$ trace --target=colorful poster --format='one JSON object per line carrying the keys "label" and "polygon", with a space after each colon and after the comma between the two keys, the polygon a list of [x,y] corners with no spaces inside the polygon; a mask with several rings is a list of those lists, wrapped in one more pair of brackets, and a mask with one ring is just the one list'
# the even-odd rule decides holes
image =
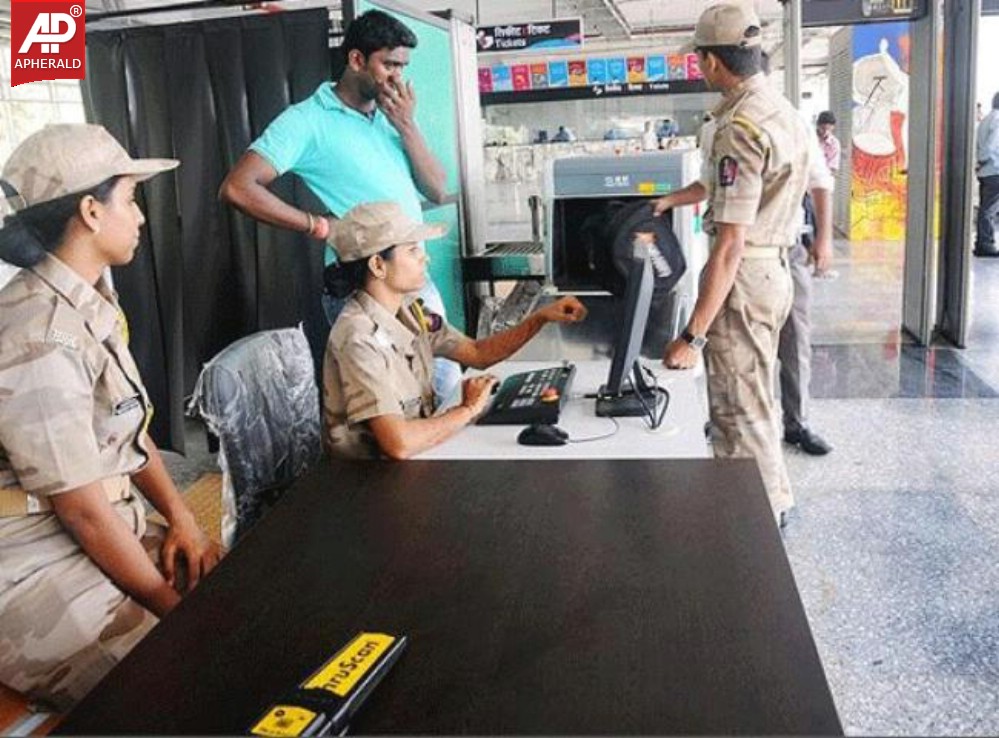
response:
{"label": "colorful poster", "polygon": [[511,71],[513,83],[513,89],[517,91],[531,90],[531,73],[530,66],[525,64],[511,66]]}
{"label": "colorful poster", "polygon": [[492,79],[493,91],[498,92],[509,91],[513,91],[512,76],[510,67],[505,65],[496,65],[492,67]]}
{"label": "colorful poster", "polygon": [[607,59],[607,78],[609,83],[614,84],[623,84],[627,82],[627,63],[625,58],[613,58]]}
{"label": "colorful poster", "polygon": [[479,68],[478,75],[479,93],[489,93],[493,91],[493,79],[492,70],[489,68]]}
{"label": "colorful poster", "polygon": [[686,79],[686,73],[687,69],[685,56],[681,54],[672,54],[668,56],[668,78],[671,80],[682,80]]}
{"label": "colorful poster", "polygon": [[907,127],[910,47],[909,24],[883,23],[853,28],[853,96],[852,131],[835,130],[833,135],[847,135],[845,142],[841,137],[843,154],[851,156],[852,178],[850,190],[850,241],[904,241],[907,210]]}
{"label": "colorful poster", "polygon": [[607,60],[603,59],[588,59],[587,64],[588,81],[590,85],[606,84],[608,80],[607,67]]}
{"label": "colorful poster", "polygon": [[540,62],[542,63],[534,63],[530,65],[531,75],[531,85],[533,89],[540,89],[548,87],[548,63]]}
{"label": "colorful poster", "polygon": [[697,55],[693,53],[686,55],[686,80],[698,80],[703,78],[699,68],[699,63]]}
{"label": "colorful poster", "polygon": [[574,87],[587,85],[587,65],[586,60],[577,59],[579,60],[570,60],[568,63],[569,85]]}
{"label": "colorful poster", "polygon": [[567,62],[563,61],[554,61],[548,63],[548,86],[554,88],[559,87],[567,87],[569,84],[569,71]]}
{"label": "colorful poster", "polygon": [[646,81],[646,57],[629,57],[627,60],[627,81],[630,83],[642,83]]}
{"label": "colorful poster", "polygon": [[658,55],[656,56],[650,56],[646,58],[646,76],[649,82],[659,82],[667,80],[666,61],[664,56]]}

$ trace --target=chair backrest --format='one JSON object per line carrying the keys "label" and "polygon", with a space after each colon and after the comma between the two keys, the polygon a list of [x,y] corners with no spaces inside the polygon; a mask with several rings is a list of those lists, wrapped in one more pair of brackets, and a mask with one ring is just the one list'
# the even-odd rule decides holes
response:
{"label": "chair backrest", "polygon": [[[241,339],[224,349],[203,367],[188,408],[191,414],[199,415],[219,440],[224,493],[231,494],[235,507],[235,538],[239,537],[257,521],[289,484],[321,456],[319,397],[313,361],[305,335],[300,328],[263,331]],[[231,528],[222,535],[230,543],[234,535]]]}

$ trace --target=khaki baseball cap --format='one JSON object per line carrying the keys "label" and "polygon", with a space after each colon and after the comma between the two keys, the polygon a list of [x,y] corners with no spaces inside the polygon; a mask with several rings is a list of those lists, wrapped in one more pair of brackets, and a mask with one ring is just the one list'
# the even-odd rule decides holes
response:
{"label": "khaki baseball cap", "polygon": [[722,2],[712,6],[703,11],[697,23],[692,41],[683,48],[688,53],[699,47],[725,46],[748,47],[760,46],[762,42],[761,23],[759,17],[747,2]]}
{"label": "khaki baseball cap", "polygon": [[373,202],[359,205],[353,208],[341,219],[331,222],[331,231],[327,241],[336,251],[340,260],[346,263],[366,258],[395,245],[422,241],[439,237],[447,231],[448,227],[445,223],[420,223],[412,220],[396,202]]}
{"label": "khaki baseball cap", "polygon": [[9,199],[14,210],[19,210],[72,194],[86,192],[114,176],[131,175],[142,181],[158,173],[176,168],[180,162],[173,159],[133,159],[111,134],[101,126],[89,124],[55,124],[47,126],[28,137],[14,151],[5,164],[0,177],[16,191]]}

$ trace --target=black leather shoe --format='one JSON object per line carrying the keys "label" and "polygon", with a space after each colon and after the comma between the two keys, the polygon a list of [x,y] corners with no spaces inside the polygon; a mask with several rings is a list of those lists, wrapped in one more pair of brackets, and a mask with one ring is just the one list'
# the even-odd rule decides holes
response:
{"label": "black leather shoe", "polygon": [[973,251],[973,255],[977,257],[999,257],[999,250],[994,248],[996,247],[992,246],[986,249],[976,247]]}
{"label": "black leather shoe", "polygon": [[828,454],[832,449],[831,445],[819,436],[806,428],[801,428],[796,430],[785,430],[784,441],[790,444],[799,446],[805,452],[809,454],[818,456]]}

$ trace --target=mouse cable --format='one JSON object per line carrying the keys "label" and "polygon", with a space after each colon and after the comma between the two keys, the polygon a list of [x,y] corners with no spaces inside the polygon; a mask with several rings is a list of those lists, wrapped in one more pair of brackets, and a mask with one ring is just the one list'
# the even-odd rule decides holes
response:
{"label": "mouse cable", "polygon": [[608,439],[617,434],[620,429],[620,425],[618,421],[614,416],[606,418],[614,424],[614,430],[608,433],[601,435],[582,438],[569,438],[567,443],[585,443]]}
{"label": "mouse cable", "polygon": [[[663,422],[670,403],[670,394],[666,388],[659,385],[657,376],[647,367],[636,360],[635,365],[635,379],[641,387],[635,387],[636,382],[632,381],[632,386],[635,390],[636,395],[645,412],[644,419],[650,430],[657,430]],[[644,396],[646,388],[658,396],[650,405]]]}

